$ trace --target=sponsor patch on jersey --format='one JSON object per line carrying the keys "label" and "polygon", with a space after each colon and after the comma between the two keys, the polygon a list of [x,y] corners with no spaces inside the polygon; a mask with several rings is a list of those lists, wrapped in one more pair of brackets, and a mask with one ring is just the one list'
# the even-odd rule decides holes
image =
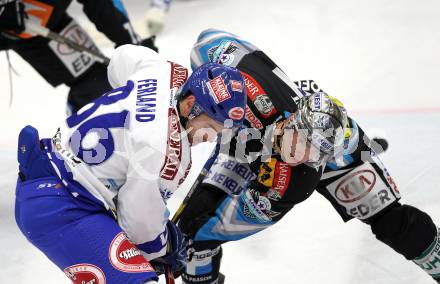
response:
{"label": "sponsor patch on jersey", "polygon": [[67,267],[63,270],[66,276],[75,284],[106,284],[106,279],[104,274],[102,270],[98,267],[91,264],[84,263],[75,265]]}
{"label": "sponsor patch on jersey", "polygon": [[256,116],[248,106],[246,104],[246,110],[245,115],[246,119],[250,124],[253,128],[260,129],[261,129],[264,127],[262,123]]}
{"label": "sponsor patch on jersey", "polygon": [[169,62],[171,65],[171,72],[170,85],[170,89],[177,88],[181,87],[186,81],[188,77],[188,69],[178,64],[173,62]]}
{"label": "sponsor patch on jersey", "polygon": [[125,272],[154,272],[154,270],[150,263],[144,258],[140,251],[135,245],[130,242],[124,232],[120,232],[113,240],[110,245],[109,252],[109,259],[112,266],[118,270]]}
{"label": "sponsor patch on jersey", "polygon": [[181,133],[180,124],[178,116],[174,108],[170,106],[168,113],[168,138],[166,152],[166,159],[160,173],[160,177],[167,180],[173,180],[178,172],[181,161],[182,152],[182,148]]}
{"label": "sponsor patch on jersey", "polygon": [[246,89],[248,98],[250,99],[260,113],[262,117],[267,118],[271,116],[276,113],[276,109],[274,107],[272,102],[264,90],[258,82],[251,76],[244,72],[240,71],[244,79]]}
{"label": "sponsor patch on jersey", "polygon": [[228,116],[233,120],[239,120],[243,118],[245,113],[244,109],[240,107],[235,107],[231,109],[230,109],[228,113]]}
{"label": "sponsor patch on jersey", "polygon": [[[283,162],[277,161],[275,169],[273,184],[271,189],[272,190],[268,191],[273,193],[272,199],[276,200],[280,200],[284,195],[289,185],[291,174],[292,169],[291,168],[287,163]],[[270,199],[269,195],[268,196]]]}
{"label": "sponsor patch on jersey", "polygon": [[211,80],[206,83],[210,93],[214,100],[217,104],[231,98],[231,96],[227,89],[227,86],[225,85],[221,76],[218,76]]}
{"label": "sponsor patch on jersey", "polygon": [[272,112],[274,109],[274,107],[271,101],[267,95],[260,94],[255,97],[254,104],[261,114],[264,115],[269,116]]}
{"label": "sponsor patch on jersey", "polygon": [[396,200],[395,196],[370,163],[365,163],[351,171],[327,186],[327,189],[339,204],[345,207],[349,215],[362,219],[367,219],[383,209]]}
{"label": "sponsor patch on jersey", "polygon": [[[72,75],[73,77],[77,77],[83,74],[87,70],[95,63],[95,59],[88,55],[84,53],[79,52],[73,49],[66,44],[57,42],[52,39],[49,43],[50,47],[56,55],[62,62]],[[60,35],[86,48],[96,51],[98,50],[92,39],[89,36],[76,22],[72,20],[73,21],[61,31]]]}

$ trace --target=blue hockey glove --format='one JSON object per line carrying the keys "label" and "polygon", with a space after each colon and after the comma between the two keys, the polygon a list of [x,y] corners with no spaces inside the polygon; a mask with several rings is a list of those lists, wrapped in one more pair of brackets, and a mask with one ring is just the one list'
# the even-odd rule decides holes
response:
{"label": "blue hockey glove", "polygon": [[188,244],[188,239],[184,237],[184,236],[178,227],[172,222],[168,220],[167,227],[167,253],[165,256],[152,260],[151,262],[155,268],[156,271],[159,275],[164,273],[165,267],[169,267],[173,273],[176,278],[184,271],[185,265],[186,252]]}

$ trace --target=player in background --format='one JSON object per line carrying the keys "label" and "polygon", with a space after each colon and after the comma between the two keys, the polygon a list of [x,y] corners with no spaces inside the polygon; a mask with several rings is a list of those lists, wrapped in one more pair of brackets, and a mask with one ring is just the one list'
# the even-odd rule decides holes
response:
{"label": "player in background", "polygon": [[157,35],[162,31],[165,24],[166,16],[169,11],[171,4],[172,0],[151,0],[149,10],[146,12],[145,17],[146,24],[148,32],[152,35]]}
{"label": "player in background", "polygon": [[[305,200],[316,190],[331,202],[344,221],[356,218],[369,225],[376,238],[419,266],[440,283],[440,232],[429,215],[416,208],[399,202],[400,194],[394,181],[372,148],[372,143],[358,124],[348,116],[342,104],[322,91],[313,81],[303,81],[291,82],[285,73],[260,50],[248,42],[232,34],[217,30],[206,30],[200,34],[191,52],[191,63],[193,69],[207,62],[216,62],[239,69],[245,80],[248,98],[244,125],[252,128],[245,133],[239,132],[234,145],[220,152],[216,160],[189,200],[178,224],[184,234],[193,239],[194,245],[189,254],[186,270],[182,277],[184,283],[222,283],[225,277],[219,272],[222,253],[221,243],[242,239],[277,223],[294,205]],[[242,137],[247,137],[242,144]]]}
{"label": "player in background", "polygon": [[[13,50],[25,60],[50,84],[55,87],[63,83],[70,88],[68,96],[68,105],[74,113],[83,106],[111,89],[106,76],[106,66],[88,55],[74,50],[67,46],[40,36],[33,35],[26,31],[25,19],[49,29],[81,45],[94,50],[98,50],[92,39],[66,11],[72,0],[5,0],[0,2],[0,50]],[[140,41],[138,36],[133,30],[121,1],[117,0],[78,0],[83,6],[83,10],[89,20],[95,24],[97,30],[103,33],[117,46],[128,43],[141,44],[154,49],[154,42],[151,38]]]}
{"label": "player in background", "polygon": [[116,49],[108,67],[108,79],[113,89],[65,120],[52,139],[39,140],[37,130],[29,125],[20,132],[18,146],[19,176],[17,182],[15,215],[18,226],[27,239],[39,249],[75,283],[142,283],[156,280],[164,265],[169,266],[176,274],[182,269],[186,243],[176,225],[168,220],[169,214],[166,203],[173,193],[185,179],[191,167],[190,147],[202,142],[215,140],[220,132],[239,128],[243,121],[246,96],[243,78],[235,68],[213,63],[206,64],[195,70],[187,80],[188,70],[178,64],[164,60],[152,50],[141,46],[125,45]]}

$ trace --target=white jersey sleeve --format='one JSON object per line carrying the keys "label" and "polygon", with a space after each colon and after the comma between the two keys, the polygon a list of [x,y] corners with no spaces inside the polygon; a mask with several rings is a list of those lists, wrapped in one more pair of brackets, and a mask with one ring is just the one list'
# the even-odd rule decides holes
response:
{"label": "white jersey sleeve", "polygon": [[115,88],[125,85],[129,77],[135,73],[143,68],[148,67],[148,65],[154,64],[154,61],[158,59],[159,55],[153,50],[146,47],[127,44],[119,47],[115,49],[109,64],[107,68],[107,74],[110,85]]}
{"label": "white jersey sleeve", "polygon": [[[184,180],[191,165],[190,146],[184,129],[180,123],[175,107],[174,94],[178,87],[186,80],[187,70],[180,65],[161,59],[158,54],[144,47],[128,45],[123,45],[116,50],[108,68],[108,75],[116,89],[107,93],[66,120],[65,124],[59,130],[54,148],[62,154],[65,161],[74,156],[77,163],[70,166],[68,170],[72,175],[61,176],[68,188],[71,179],[80,184],[107,208],[117,212],[118,223],[132,242],[145,252],[145,257],[150,260],[165,254],[166,238],[166,224],[169,216],[166,201]],[[59,170],[61,174],[67,171]]]}

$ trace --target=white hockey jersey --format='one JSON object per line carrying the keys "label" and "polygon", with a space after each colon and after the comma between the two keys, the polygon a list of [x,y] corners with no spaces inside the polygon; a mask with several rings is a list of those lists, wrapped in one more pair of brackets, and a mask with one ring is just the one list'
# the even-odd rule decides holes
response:
{"label": "white hockey jersey", "polygon": [[118,223],[133,243],[146,253],[146,258],[150,260],[165,254],[166,238],[165,226],[169,216],[166,201],[184,180],[191,166],[190,145],[185,131],[179,120],[176,109],[174,97],[176,90],[186,81],[188,73],[187,69],[177,64],[161,59],[158,54],[148,48],[131,45],[125,45],[116,49],[108,67],[108,77],[111,84],[116,89],[104,95],[97,100],[85,106],[76,114],[68,118],[60,128],[53,140],[53,146],[56,151],[56,156],[61,157],[69,174],[62,174],[66,171],[59,166],[55,167],[61,178],[69,189],[69,183],[77,182],[110,210],[117,212]]}

